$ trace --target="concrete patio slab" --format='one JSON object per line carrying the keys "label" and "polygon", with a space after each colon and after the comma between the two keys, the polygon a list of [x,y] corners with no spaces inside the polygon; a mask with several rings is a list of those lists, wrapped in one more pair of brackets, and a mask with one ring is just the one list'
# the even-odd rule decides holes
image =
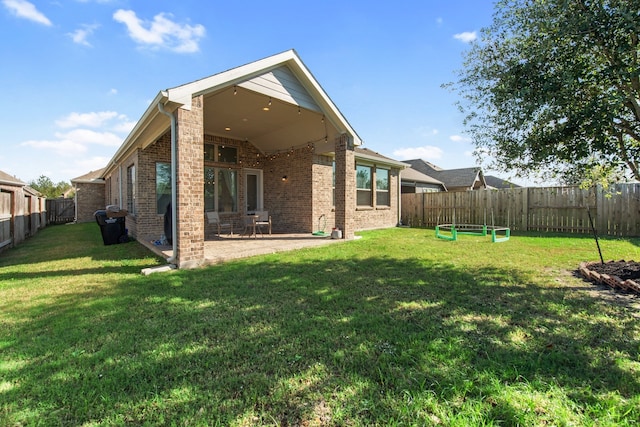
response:
{"label": "concrete patio slab", "polygon": [[[317,236],[310,234],[267,234],[248,237],[235,234],[233,236],[223,235],[208,238],[204,243],[204,251],[205,259],[203,265],[217,264],[231,260],[250,257],[258,255],[269,254],[336,243],[346,241],[342,239],[333,239],[329,236]],[[173,252],[171,246],[156,245],[151,239],[144,239],[140,242],[155,253],[165,259],[172,257]]]}

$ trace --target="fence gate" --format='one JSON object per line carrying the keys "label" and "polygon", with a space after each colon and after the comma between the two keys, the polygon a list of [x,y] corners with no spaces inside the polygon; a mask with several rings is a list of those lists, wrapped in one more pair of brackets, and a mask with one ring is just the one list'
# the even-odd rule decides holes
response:
{"label": "fence gate", "polygon": [[57,199],[46,199],[47,221],[50,224],[61,224],[70,223],[75,220],[75,203],[74,199],[68,199],[61,198]]}

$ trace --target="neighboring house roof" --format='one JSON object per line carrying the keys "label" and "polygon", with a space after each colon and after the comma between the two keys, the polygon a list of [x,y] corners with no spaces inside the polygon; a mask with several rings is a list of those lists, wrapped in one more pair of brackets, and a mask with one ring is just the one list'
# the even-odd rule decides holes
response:
{"label": "neighboring house roof", "polygon": [[372,161],[376,163],[395,167],[401,169],[401,170],[409,167],[409,165],[405,163],[398,161],[382,155],[381,154],[369,149],[361,147],[355,147],[354,149],[355,159],[360,159]]}
{"label": "neighboring house roof", "polygon": [[95,171],[92,171],[84,175],[71,179],[71,184],[78,183],[104,183],[102,176],[106,168],[102,168]]}
{"label": "neighboring house roof", "polygon": [[481,169],[477,167],[455,169],[445,170],[421,159],[413,159],[404,161],[412,166],[411,167],[427,175],[435,178],[443,182],[449,190],[456,188],[463,189],[461,188],[472,189],[476,188],[478,183],[483,187],[487,186]]}
{"label": "neighboring house roof", "polygon": [[485,175],[485,180],[488,186],[492,188],[500,189],[515,188],[520,188],[520,186],[509,181],[501,178],[489,175],[489,176]]}
{"label": "neighboring house roof", "polygon": [[23,187],[23,189],[25,193],[38,197],[40,197],[44,195],[40,192],[27,185]]}
{"label": "neighboring house roof", "polygon": [[416,183],[433,184],[442,186],[443,190],[446,191],[446,185],[441,181],[412,168],[407,168],[401,171],[401,178],[402,182],[412,183],[414,184]]}
{"label": "neighboring house roof", "polygon": [[[284,52],[186,84],[160,91],[156,96],[107,166],[104,173],[108,174],[121,160],[137,149],[143,149],[154,142],[170,128],[169,118],[159,110],[160,104],[167,112],[173,112],[179,108],[190,110],[193,97],[202,95],[205,101],[204,116],[205,132],[250,142],[265,154],[283,149],[283,141],[294,141],[302,135],[319,144],[334,140],[344,133],[356,147],[362,143],[361,139],[304,64],[293,49]],[[268,105],[270,109],[268,119],[262,109]],[[314,129],[314,134],[310,136],[309,129]]]}
{"label": "neighboring house roof", "polygon": [[8,185],[13,186],[17,186],[21,187],[26,185],[27,184],[23,182],[17,178],[9,174],[2,171],[0,171],[0,184]]}

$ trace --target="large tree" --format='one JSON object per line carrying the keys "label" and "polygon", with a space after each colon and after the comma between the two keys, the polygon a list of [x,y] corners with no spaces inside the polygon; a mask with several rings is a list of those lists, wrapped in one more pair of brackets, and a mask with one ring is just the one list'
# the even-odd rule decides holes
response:
{"label": "large tree", "polygon": [[56,184],[54,184],[52,180],[45,175],[41,175],[37,180],[28,182],[28,185],[32,188],[43,194],[46,198],[58,198],[62,196],[65,192],[71,188],[71,186],[69,183],[62,181]]}
{"label": "large tree", "polygon": [[476,152],[494,159],[493,167],[523,175],[545,172],[565,181],[580,181],[614,174],[640,180],[640,2],[636,0],[501,0],[495,3],[494,19],[491,26],[482,30],[480,39],[466,52],[464,66],[459,75],[459,80],[451,85],[463,97],[460,105],[466,117],[465,123],[476,145]]}

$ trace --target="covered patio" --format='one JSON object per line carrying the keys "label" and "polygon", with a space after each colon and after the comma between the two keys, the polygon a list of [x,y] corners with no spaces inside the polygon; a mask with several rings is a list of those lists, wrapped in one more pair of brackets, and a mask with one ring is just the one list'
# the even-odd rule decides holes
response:
{"label": "covered patio", "polygon": [[[204,260],[203,265],[213,265],[237,259],[246,258],[259,255],[269,254],[331,244],[346,241],[342,239],[333,239],[329,236],[318,236],[308,233],[269,234],[252,237],[237,234],[231,235],[212,236],[204,241]],[[173,256],[172,246],[155,245],[151,239],[139,240],[145,246],[158,255],[166,259]]]}

